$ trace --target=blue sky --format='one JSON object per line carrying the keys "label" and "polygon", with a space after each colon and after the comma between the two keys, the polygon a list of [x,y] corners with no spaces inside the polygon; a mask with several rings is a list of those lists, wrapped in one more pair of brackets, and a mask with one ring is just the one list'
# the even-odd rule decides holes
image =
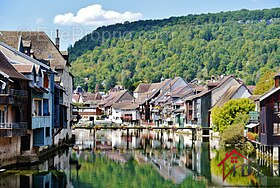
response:
{"label": "blue sky", "polygon": [[44,30],[53,39],[55,35],[55,29],[59,28],[61,32],[61,43],[62,49],[65,49],[76,40],[80,38],[87,33],[102,25],[106,25],[127,20],[132,21],[142,19],[149,19],[166,18],[171,16],[175,16],[232,10],[247,9],[259,9],[280,7],[280,0],[194,0],[143,0],[139,1],[127,0],[47,0],[43,1],[27,0],[1,0],[0,5],[0,30]]}

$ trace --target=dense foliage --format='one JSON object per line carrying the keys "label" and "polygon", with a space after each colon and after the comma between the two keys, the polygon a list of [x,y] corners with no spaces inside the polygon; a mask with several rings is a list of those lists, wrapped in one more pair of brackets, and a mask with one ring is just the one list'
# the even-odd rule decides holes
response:
{"label": "dense foliage", "polygon": [[236,124],[229,126],[225,128],[221,135],[221,141],[222,145],[232,145],[230,146],[242,145],[244,142],[244,126],[240,124]]}
{"label": "dense foliage", "polygon": [[261,74],[259,79],[256,85],[256,88],[254,90],[254,94],[257,95],[261,95],[265,93],[270,90],[270,89],[274,87],[274,76],[276,73],[274,70],[268,69],[266,70],[261,71]]}
{"label": "dense foliage", "polygon": [[247,98],[242,98],[240,99],[232,99],[226,103],[221,107],[214,107],[211,114],[213,126],[213,129],[216,131],[222,132],[228,127],[234,124],[243,124],[244,127],[247,120],[248,122],[248,114],[249,112],[254,110],[255,109],[255,105],[253,101]]}
{"label": "dense foliage", "polygon": [[141,21],[131,23],[119,24],[99,28],[79,41],[72,47],[69,48],[70,58],[72,62],[72,72],[76,77],[76,85],[84,85],[84,78],[89,78],[88,85],[90,90],[94,90],[96,84],[99,84],[101,89],[103,87],[107,90],[119,83],[123,85],[128,89],[133,90],[139,82],[158,82],[162,77],[167,78],[176,76],[180,76],[189,81],[197,77],[204,80],[209,78],[213,75],[228,74],[233,74],[245,80],[247,84],[255,84],[259,76],[259,68],[264,67],[271,68],[279,66],[280,62],[280,42],[279,38],[280,34],[280,9],[271,9],[269,10],[250,11],[245,10],[212,14],[192,15],[181,17],[173,17],[169,19]]}

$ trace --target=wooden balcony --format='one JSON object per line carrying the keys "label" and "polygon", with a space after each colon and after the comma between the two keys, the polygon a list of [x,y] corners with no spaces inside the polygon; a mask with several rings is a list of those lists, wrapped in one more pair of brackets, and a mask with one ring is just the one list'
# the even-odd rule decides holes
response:
{"label": "wooden balcony", "polygon": [[20,136],[24,136],[26,134],[28,125],[27,122],[17,122],[15,123],[0,123],[0,137],[9,137]]}
{"label": "wooden balcony", "polygon": [[2,91],[0,94],[0,104],[21,104],[28,103],[28,91],[26,90],[20,90],[10,89],[9,91],[5,92]]}
{"label": "wooden balcony", "polygon": [[51,121],[51,117],[49,116],[33,116],[32,119],[32,129],[42,128],[46,127],[50,127],[52,125]]}

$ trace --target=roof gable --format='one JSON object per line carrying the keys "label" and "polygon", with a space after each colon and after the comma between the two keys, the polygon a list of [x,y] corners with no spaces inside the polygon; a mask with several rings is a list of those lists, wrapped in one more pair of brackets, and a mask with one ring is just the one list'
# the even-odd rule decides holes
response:
{"label": "roof gable", "polygon": [[276,87],[278,88],[274,88],[269,91],[260,97],[259,100],[262,101],[269,97],[275,93],[280,90],[280,87]]}
{"label": "roof gable", "polygon": [[30,43],[31,49],[33,50],[35,59],[39,60],[40,61],[49,61],[51,67],[54,68],[59,69],[63,69],[67,62],[59,50],[52,41],[47,35],[45,32],[25,31],[0,31],[3,35],[0,35],[0,41],[1,41],[16,49],[20,51],[21,49],[20,50],[21,45],[30,45],[26,43]]}
{"label": "roof gable", "polygon": [[1,72],[3,72],[7,75],[12,78],[25,80],[29,80],[23,76],[25,75],[23,75],[16,70],[10,63],[3,53],[0,50],[0,68]]}
{"label": "roof gable", "polygon": [[35,64],[40,66],[48,70],[51,68],[47,65],[28,56],[21,52],[20,52],[4,43],[0,42],[0,49],[11,62],[18,64],[18,63],[31,64]]}

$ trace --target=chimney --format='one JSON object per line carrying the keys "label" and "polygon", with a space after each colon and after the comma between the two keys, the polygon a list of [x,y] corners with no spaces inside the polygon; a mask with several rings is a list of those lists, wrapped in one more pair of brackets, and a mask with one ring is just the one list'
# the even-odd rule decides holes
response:
{"label": "chimney", "polygon": [[277,74],[274,78],[275,84],[275,88],[278,88],[280,85],[280,74]]}
{"label": "chimney", "polygon": [[55,41],[56,39],[56,43],[55,43],[57,48],[58,48],[59,51],[60,41],[59,34],[59,30],[57,28],[56,33],[57,35]]}
{"label": "chimney", "polygon": [[34,52],[31,48],[30,53],[30,57],[34,58]]}

